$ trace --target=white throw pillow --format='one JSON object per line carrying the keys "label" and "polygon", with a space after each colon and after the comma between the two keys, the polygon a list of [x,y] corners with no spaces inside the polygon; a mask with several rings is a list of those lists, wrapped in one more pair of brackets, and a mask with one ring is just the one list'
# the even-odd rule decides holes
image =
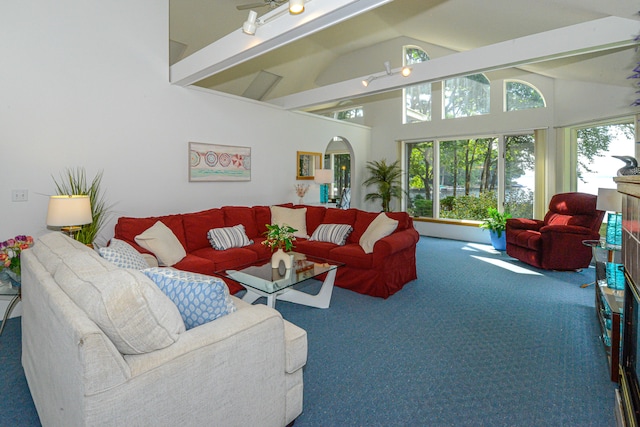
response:
{"label": "white throw pillow", "polygon": [[171,345],[178,340],[180,333],[185,332],[185,326],[177,307],[152,281],[141,272],[129,269],[120,269],[105,261],[85,253],[77,253],[65,257],[58,266],[54,274],[55,279],[62,289],[102,330],[122,354],[141,354],[151,352]]}
{"label": "white throw pillow", "polygon": [[177,263],[186,256],[186,251],[174,233],[161,221],[157,221],[153,226],[149,228],[139,235],[135,236],[135,240],[137,244],[153,253],[159,261],[159,265],[171,266]]}
{"label": "white throw pillow", "polygon": [[136,249],[126,242],[115,238],[112,238],[108,247],[99,247],[99,253],[103,258],[121,268],[140,270],[148,268],[148,263]]}
{"label": "white throw pillow", "polygon": [[302,238],[309,238],[306,226],[306,215],[307,209],[305,208],[294,209],[277,206],[271,206],[271,224],[287,225],[297,230],[294,234],[295,237]]}
{"label": "white throw pillow", "polygon": [[361,237],[359,241],[360,246],[363,248],[364,252],[368,254],[373,252],[373,247],[378,240],[391,234],[397,227],[398,221],[387,217],[384,213],[380,213],[370,224]]}

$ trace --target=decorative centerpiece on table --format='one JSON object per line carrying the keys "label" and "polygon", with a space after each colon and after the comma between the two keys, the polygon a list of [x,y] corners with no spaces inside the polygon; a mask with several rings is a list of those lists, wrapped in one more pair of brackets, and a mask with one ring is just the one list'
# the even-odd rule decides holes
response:
{"label": "decorative centerpiece on table", "polygon": [[294,234],[297,230],[292,227],[285,224],[280,225],[278,224],[266,224],[267,230],[264,234],[266,238],[262,243],[264,245],[270,248],[272,252],[272,259],[271,257],[272,268],[278,268],[281,261],[285,264],[285,268],[290,269],[292,265],[292,257],[286,253],[290,251],[295,247],[292,242],[296,240]]}
{"label": "decorative centerpiece on table", "polygon": [[15,238],[0,242],[0,281],[7,281],[11,282],[12,286],[16,287],[20,286],[21,280],[21,268],[20,255],[22,251],[32,246],[34,242],[33,237],[24,235],[18,235]]}
{"label": "decorative centerpiece on table", "polygon": [[309,185],[305,184],[296,184],[295,187],[296,193],[299,198],[299,204],[303,204],[303,199],[307,192],[309,188]]}

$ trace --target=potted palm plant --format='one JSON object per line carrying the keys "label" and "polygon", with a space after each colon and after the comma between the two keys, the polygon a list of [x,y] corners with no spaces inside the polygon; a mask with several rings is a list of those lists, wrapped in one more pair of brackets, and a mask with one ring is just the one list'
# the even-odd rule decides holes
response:
{"label": "potted palm plant", "polygon": [[389,213],[391,199],[401,197],[403,192],[401,182],[402,171],[398,160],[388,165],[385,158],[380,161],[375,161],[367,162],[366,168],[370,172],[371,176],[362,183],[365,187],[373,185],[377,187],[377,192],[368,193],[365,197],[365,201],[374,200],[381,200],[382,204],[382,210]]}
{"label": "potted palm plant", "polygon": [[492,245],[496,250],[503,251],[506,249],[506,232],[505,234],[507,218],[508,220],[512,216],[508,213],[500,213],[497,208],[490,207],[488,210],[488,216],[480,226],[481,228],[489,230]]}
{"label": "potted palm plant", "polygon": [[80,230],[74,235],[75,239],[89,246],[92,246],[98,234],[109,218],[112,205],[108,205],[102,188],[101,187],[103,172],[99,171],[90,183],[86,177],[86,172],[84,168],[79,167],[77,168],[67,168],[60,176],[58,181],[54,176],[53,178],[56,189],[58,195],[85,195],[89,196],[92,214],[92,222],[82,226]]}

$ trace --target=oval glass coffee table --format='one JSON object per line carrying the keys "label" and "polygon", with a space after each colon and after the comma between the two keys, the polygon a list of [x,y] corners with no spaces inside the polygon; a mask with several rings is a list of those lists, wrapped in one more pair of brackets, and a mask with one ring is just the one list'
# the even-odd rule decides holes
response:
{"label": "oval glass coffee table", "polygon": [[[276,300],[285,301],[320,308],[329,308],[337,269],[345,264],[325,259],[292,252],[293,257],[292,268],[288,269],[279,268],[272,268],[270,258],[239,266],[232,269],[217,271],[216,275],[235,281],[244,286],[247,291],[242,300],[252,303],[260,297],[266,297],[268,306],[275,308]],[[294,289],[295,286],[309,279],[316,278],[326,274],[322,286],[318,293],[314,295]]]}

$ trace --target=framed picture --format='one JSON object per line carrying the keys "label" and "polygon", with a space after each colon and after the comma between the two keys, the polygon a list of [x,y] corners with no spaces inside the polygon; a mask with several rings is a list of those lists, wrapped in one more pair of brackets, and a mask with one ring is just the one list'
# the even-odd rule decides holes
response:
{"label": "framed picture", "polygon": [[297,174],[296,179],[301,180],[309,180],[314,179],[315,171],[317,169],[322,169],[322,153],[310,152],[298,151],[297,154],[296,166]]}
{"label": "framed picture", "polygon": [[193,182],[212,181],[251,181],[251,148],[247,147],[223,145],[210,144],[194,142],[189,142],[189,181]]}

